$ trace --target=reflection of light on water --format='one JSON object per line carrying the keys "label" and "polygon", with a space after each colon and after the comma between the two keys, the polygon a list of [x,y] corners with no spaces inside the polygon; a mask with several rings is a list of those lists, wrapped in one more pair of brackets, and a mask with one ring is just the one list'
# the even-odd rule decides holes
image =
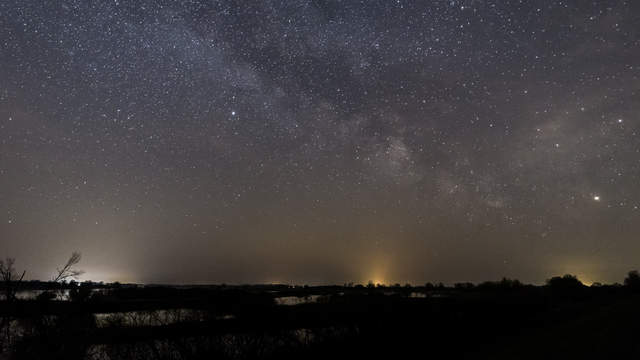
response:
{"label": "reflection of light on water", "polygon": [[317,302],[321,295],[309,295],[303,297],[291,296],[279,297],[275,298],[276,305],[290,305],[288,306]]}
{"label": "reflection of light on water", "polygon": [[[164,310],[134,311],[128,312],[102,313],[96,313],[95,316],[98,327],[121,326],[163,326],[186,321],[202,321],[211,320],[210,314],[206,311],[193,309],[166,309]],[[216,316],[214,320],[225,320],[234,319],[236,316],[229,314]]]}
{"label": "reflection of light on water", "polygon": [[[32,300],[37,298],[37,296],[45,292],[47,290],[21,290],[16,292],[15,293],[15,297],[20,300]],[[6,296],[4,294],[0,294],[0,300],[5,300]],[[66,293],[68,293],[68,290],[66,290]]]}
{"label": "reflection of light on water", "polygon": [[410,295],[410,298],[426,298],[428,294],[416,292],[412,292]]}
{"label": "reflection of light on water", "polygon": [[[70,299],[69,294],[69,289],[50,289],[48,290],[21,290],[16,292],[16,298],[22,300],[34,300],[40,295],[46,292],[52,294],[56,300],[61,300],[65,301]],[[91,293],[102,293],[107,289],[91,289]],[[0,300],[5,300],[5,295],[0,293]]]}

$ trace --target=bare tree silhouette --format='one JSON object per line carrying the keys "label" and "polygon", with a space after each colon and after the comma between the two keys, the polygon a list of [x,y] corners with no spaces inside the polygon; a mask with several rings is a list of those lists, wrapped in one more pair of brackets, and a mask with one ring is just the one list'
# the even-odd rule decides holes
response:
{"label": "bare tree silhouette", "polygon": [[15,258],[7,258],[4,260],[0,260],[0,278],[4,284],[3,288],[6,300],[9,301],[15,300],[16,294],[17,284],[21,282],[26,274],[26,270],[19,276],[14,267],[15,262]]}
{"label": "bare tree silhouette", "polygon": [[85,271],[75,269],[75,267],[80,261],[82,255],[78,252],[73,252],[67,262],[62,268],[58,268],[56,276],[51,280],[54,282],[63,282],[70,279],[74,279],[83,274]]}
{"label": "bare tree silhouette", "polygon": [[[16,300],[16,292],[19,284],[23,279],[26,273],[26,270],[19,274],[14,268],[15,260],[16,259],[7,257],[5,260],[0,260],[0,279],[2,282],[2,288],[7,302],[12,302]],[[12,343],[15,336],[11,330],[11,325],[13,318],[11,315],[4,314],[0,318],[0,356]]]}

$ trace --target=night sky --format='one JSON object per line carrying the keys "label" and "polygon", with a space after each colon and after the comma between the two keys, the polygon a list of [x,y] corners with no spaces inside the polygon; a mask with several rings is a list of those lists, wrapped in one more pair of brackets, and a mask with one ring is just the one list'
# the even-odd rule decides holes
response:
{"label": "night sky", "polygon": [[48,279],[74,250],[82,252],[83,279],[129,282],[184,283],[245,283],[274,282],[308,284],[359,282],[410,283],[496,280],[504,276],[538,284],[555,274],[574,273],[585,282],[621,282],[626,272],[640,265],[640,1],[332,1],[4,0],[0,2],[0,256],[14,256],[29,278]]}

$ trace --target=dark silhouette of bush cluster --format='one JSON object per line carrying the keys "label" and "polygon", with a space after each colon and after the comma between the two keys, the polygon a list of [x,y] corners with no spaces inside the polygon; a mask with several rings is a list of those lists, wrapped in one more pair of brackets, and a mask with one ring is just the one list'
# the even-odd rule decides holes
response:
{"label": "dark silhouette of bush cluster", "polygon": [[634,292],[640,292],[640,273],[636,270],[634,270],[629,272],[627,276],[624,280],[624,285]]}
{"label": "dark silhouette of bush cluster", "polygon": [[574,275],[566,274],[563,276],[556,276],[551,278],[547,280],[546,284],[550,289],[560,291],[571,291],[580,290],[586,286]]}
{"label": "dark silhouette of bush cluster", "polygon": [[495,282],[491,281],[484,282],[478,285],[476,289],[487,291],[510,291],[517,290],[521,289],[524,285],[520,281],[513,279],[504,278],[500,281]]}

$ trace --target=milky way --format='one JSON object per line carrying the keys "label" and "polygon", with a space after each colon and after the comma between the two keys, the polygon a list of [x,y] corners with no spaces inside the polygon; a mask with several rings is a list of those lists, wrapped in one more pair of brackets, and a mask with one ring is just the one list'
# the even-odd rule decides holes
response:
{"label": "milky way", "polygon": [[111,281],[212,283],[279,282],[299,283],[477,281],[509,277],[538,283],[555,274],[574,273],[585,281],[620,282],[626,271],[640,266],[640,116],[640,3],[633,1],[199,1],[7,0],[0,2],[0,255],[15,257],[31,278],[46,278],[74,249],[83,252],[84,278]]}

